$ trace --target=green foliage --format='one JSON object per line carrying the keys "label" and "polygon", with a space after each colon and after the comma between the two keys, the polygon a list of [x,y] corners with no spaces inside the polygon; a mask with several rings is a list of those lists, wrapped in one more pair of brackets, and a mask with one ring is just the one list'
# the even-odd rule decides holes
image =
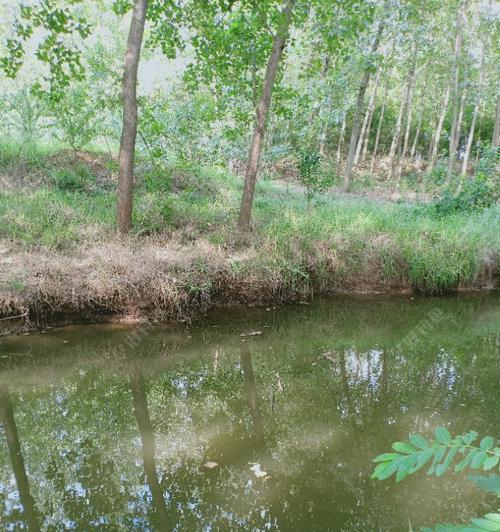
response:
{"label": "green foliage", "polygon": [[81,149],[97,137],[99,130],[99,126],[100,116],[97,110],[92,105],[88,88],[82,84],[78,84],[73,86],[65,91],[64,95],[56,102],[50,101],[50,107],[51,113],[55,120],[55,124],[62,140],[67,143],[76,151]]}
{"label": "green foliage", "polygon": [[485,147],[482,151],[482,154],[477,166],[475,174],[471,177],[465,179],[459,188],[458,192],[454,193],[450,188],[445,189],[438,200],[435,203],[435,209],[437,214],[443,216],[456,212],[480,210],[487,208],[496,203],[500,197],[500,186],[495,172],[498,163],[500,152],[498,148]]}
{"label": "green foliage", "polygon": [[138,234],[153,234],[165,230],[172,222],[174,210],[172,197],[160,192],[149,192],[137,197],[136,208],[134,211],[134,227]]}
{"label": "green foliage", "polygon": [[35,92],[48,95],[52,99],[58,99],[62,94],[64,88],[68,86],[71,80],[82,80],[85,72],[81,62],[82,54],[81,49],[68,37],[79,36],[82,40],[90,35],[90,27],[87,21],[79,15],[74,7],[81,0],[73,0],[69,3],[56,0],[43,0],[32,5],[21,5],[18,18],[13,25],[12,36],[6,40],[7,55],[0,59],[0,66],[5,72],[8,77],[12,78],[16,76],[24,61],[26,43],[33,35],[36,29],[41,29],[42,36],[38,43],[35,55],[42,62],[49,66],[50,75],[44,78],[44,83],[37,82],[34,86]]}
{"label": "green foliage", "polygon": [[87,166],[79,165],[73,169],[65,168],[67,169],[57,169],[52,172],[52,181],[56,189],[66,192],[82,192],[86,190],[90,190],[91,186],[95,183],[95,178],[91,173]]}
{"label": "green foliage", "polygon": [[491,147],[490,145],[482,146],[481,152],[481,156],[477,165],[475,172],[480,175],[487,177],[491,177],[495,176],[497,166],[500,161],[500,147]]}
{"label": "green foliage", "polygon": [[[479,469],[485,471],[500,470],[500,447],[495,446],[495,439],[490,436],[485,436],[477,443],[478,433],[474,431],[453,437],[445,427],[438,427],[435,432],[434,440],[428,440],[420,434],[409,434],[409,442],[396,442],[391,446],[395,452],[384,453],[378,456],[373,460],[377,465],[372,475],[373,479],[384,480],[394,475],[397,482],[429,465],[427,475],[441,476],[451,468],[457,473],[470,469]],[[500,514],[490,513],[481,518],[471,520],[471,524],[466,526],[438,525],[434,530],[438,532],[444,532],[458,530],[474,532],[487,530],[494,531],[500,531]],[[485,477],[477,475],[471,478],[478,486],[495,492],[500,496],[500,476]],[[424,528],[423,531],[432,532],[433,529]]]}
{"label": "green foliage", "polygon": [[477,174],[465,180],[461,189],[458,193],[454,194],[449,190],[445,190],[435,205],[436,214],[443,216],[458,212],[480,210],[487,208],[496,203],[499,198],[499,193],[498,186],[488,180],[484,174]]}
{"label": "green foliage", "polygon": [[455,472],[462,472],[465,468],[480,469],[487,471],[495,468],[499,470],[500,452],[500,447],[495,447],[495,440],[489,436],[484,437],[477,446],[471,444],[478,439],[478,434],[472,431],[464,435],[459,435],[453,438],[445,427],[438,427],[435,432],[435,438],[430,442],[422,436],[417,434],[410,434],[408,443],[402,442],[395,442],[392,447],[397,453],[384,453],[375,458],[374,462],[378,463],[371,478],[384,480],[395,474],[397,483],[409,475],[418,471],[430,463],[431,464],[426,474],[440,476],[446,472],[458,458],[462,457],[454,468]]}
{"label": "green foliage", "polygon": [[332,185],[332,179],[328,176],[323,175],[319,172],[321,160],[319,153],[309,150],[302,150],[298,163],[299,176],[299,180],[306,190],[306,196],[308,203],[311,201],[315,194],[325,191],[328,187]]}

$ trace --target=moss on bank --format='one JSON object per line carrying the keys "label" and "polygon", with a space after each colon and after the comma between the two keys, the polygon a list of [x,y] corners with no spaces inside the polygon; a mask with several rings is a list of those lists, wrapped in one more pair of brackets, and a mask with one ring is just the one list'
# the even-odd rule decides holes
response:
{"label": "moss on bank", "polygon": [[117,240],[114,232],[115,190],[113,161],[84,153],[77,158],[59,153],[12,179],[6,173],[0,183],[0,318],[22,315],[20,319],[2,319],[0,329],[27,328],[63,320],[101,320],[119,317],[166,319],[187,319],[217,304],[240,303],[263,303],[291,301],[313,292],[386,291],[415,290],[433,294],[461,287],[494,286],[500,274],[500,209],[497,205],[481,211],[438,216],[431,205],[347,196],[331,192],[317,196],[309,207],[303,191],[295,185],[267,180],[259,182],[255,203],[253,232],[247,243],[240,242],[233,232],[242,185],[241,178],[221,171],[186,168],[143,169],[139,173],[135,205],[135,232],[128,240]]}

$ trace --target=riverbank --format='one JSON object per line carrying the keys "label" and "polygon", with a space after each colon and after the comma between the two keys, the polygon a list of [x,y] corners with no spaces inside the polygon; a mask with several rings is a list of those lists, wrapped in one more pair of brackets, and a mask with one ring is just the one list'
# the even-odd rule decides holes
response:
{"label": "riverbank", "polygon": [[[400,268],[389,275],[383,271],[381,249],[372,248],[373,254],[355,274],[344,275],[336,268],[338,264],[303,263],[300,270],[294,270],[291,264],[278,264],[264,261],[262,256],[254,248],[230,255],[206,243],[199,242],[187,248],[151,242],[146,245],[114,242],[80,248],[64,254],[46,251],[19,251],[11,253],[3,246],[0,273],[0,334],[14,334],[37,330],[49,326],[116,321],[189,321],[204,314],[213,307],[236,305],[269,305],[307,300],[314,294],[337,293],[383,293],[416,291],[402,262]],[[491,288],[498,284],[490,264],[485,263],[481,272],[471,282],[457,282],[456,289]]]}
{"label": "riverbank", "polygon": [[121,320],[190,320],[217,306],[240,304],[268,305],[301,300],[318,293],[359,293],[418,292],[435,294],[453,290],[497,287],[500,271],[499,207],[442,215],[435,210],[433,204],[341,195],[334,191],[318,194],[309,204],[301,187],[275,180],[261,180],[256,191],[253,232],[243,240],[233,231],[243,179],[223,171],[188,168],[163,169],[162,173],[139,172],[136,189],[134,232],[128,239],[117,238],[114,229],[115,176],[109,162],[85,153],[75,159],[59,154],[31,171],[11,172],[0,181],[0,333],[24,332],[59,324]]}

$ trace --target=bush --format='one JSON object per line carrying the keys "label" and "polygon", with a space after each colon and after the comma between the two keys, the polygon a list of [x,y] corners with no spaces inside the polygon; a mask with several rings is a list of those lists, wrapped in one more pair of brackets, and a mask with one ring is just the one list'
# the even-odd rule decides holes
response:
{"label": "bush", "polygon": [[332,179],[320,172],[320,167],[321,157],[316,151],[303,150],[298,161],[299,179],[301,183],[306,189],[306,196],[308,205],[316,193],[319,193],[325,190],[332,185]]}
{"label": "bush", "polygon": [[172,197],[159,193],[147,193],[138,199],[137,204],[134,210],[134,226],[139,234],[150,234],[159,232],[165,229],[167,225],[171,224],[173,217]]}
{"label": "bush", "polygon": [[458,193],[454,194],[449,190],[445,190],[441,196],[435,204],[435,209],[438,215],[447,215],[452,213],[486,209],[495,204],[498,199],[498,190],[496,186],[490,182],[484,174],[478,174],[466,180]]}
{"label": "bush", "polygon": [[172,179],[171,172],[163,165],[151,169],[145,172],[143,178],[145,188],[147,192],[169,194],[172,189]]}
{"label": "bush", "polygon": [[56,189],[65,192],[80,192],[88,190],[95,180],[95,178],[87,167],[83,165],[79,165],[74,169],[61,169],[55,170],[52,174],[52,181]]}

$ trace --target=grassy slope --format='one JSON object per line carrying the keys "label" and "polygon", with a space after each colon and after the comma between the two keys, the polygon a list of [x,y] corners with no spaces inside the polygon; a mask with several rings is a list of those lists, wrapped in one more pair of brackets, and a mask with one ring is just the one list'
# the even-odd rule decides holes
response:
{"label": "grassy slope", "polygon": [[[431,206],[322,194],[308,208],[303,192],[297,187],[273,181],[260,181],[255,199],[254,228],[250,241],[243,245],[233,234],[242,184],[241,179],[218,170],[172,169],[161,173],[140,171],[135,202],[135,232],[127,242],[117,242],[114,232],[115,201],[112,163],[84,154],[75,162],[70,154],[63,154],[24,168],[22,177],[15,180],[4,178],[0,193],[0,247],[9,258],[0,268],[0,312],[6,315],[39,305],[46,312],[71,310],[72,304],[64,290],[85,294],[74,308],[83,309],[88,301],[97,301],[106,312],[121,312],[131,293],[137,292],[146,309],[148,299],[155,299],[154,308],[159,309],[179,303],[181,308],[165,313],[170,317],[180,317],[197,299],[199,307],[229,298],[237,300],[288,300],[307,290],[385,290],[411,288],[429,292],[438,292],[462,285],[476,286],[497,276],[500,255],[499,208],[494,207],[481,212],[438,217]],[[156,302],[158,279],[166,280],[162,290],[169,294]],[[108,309],[106,302],[110,297],[114,300]]]}

